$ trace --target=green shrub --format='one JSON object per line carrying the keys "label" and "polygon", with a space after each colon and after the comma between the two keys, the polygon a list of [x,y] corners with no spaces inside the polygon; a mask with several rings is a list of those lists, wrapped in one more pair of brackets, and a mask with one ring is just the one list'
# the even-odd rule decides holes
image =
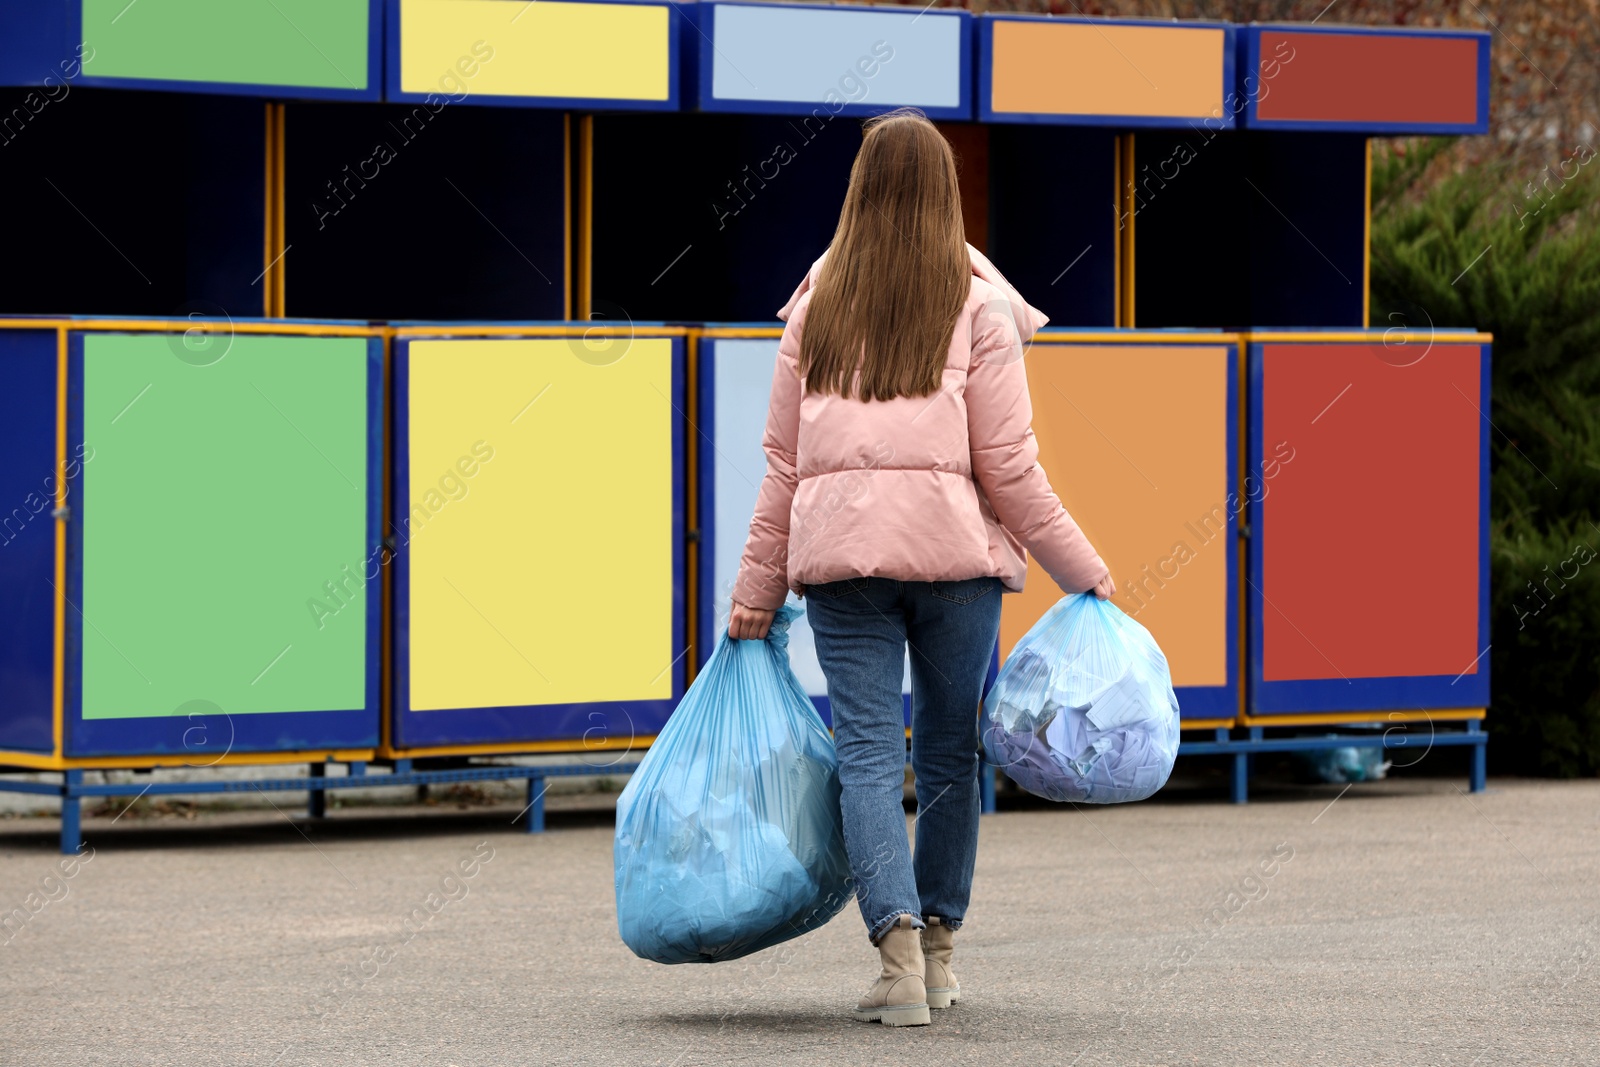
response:
{"label": "green shrub", "polygon": [[1448,139],[1404,142],[1374,156],[1373,326],[1469,326],[1493,332],[1491,534],[1492,767],[1499,771],[1569,776],[1600,774],[1600,516],[1600,241],[1594,236],[1600,215],[1600,181],[1586,160],[1525,175],[1512,163],[1482,165],[1426,180],[1440,170]]}

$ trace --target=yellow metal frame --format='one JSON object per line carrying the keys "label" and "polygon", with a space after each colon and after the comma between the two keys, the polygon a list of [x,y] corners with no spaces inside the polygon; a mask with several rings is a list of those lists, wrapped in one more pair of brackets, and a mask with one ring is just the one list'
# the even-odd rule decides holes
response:
{"label": "yellow metal frame", "polygon": [[[685,510],[686,528],[695,532],[691,542],[697,549],[699,541],[699,487],[698,483],[699,439],[698,373],[699,367],[698,336],[693,332],[686,339],[686,416],[688,424],[685,445]],[[685,546],[685,604],[687,616],[685,629],[687,652],[686,685],[692,683],[697,674],[699,650],[697,646],[698,627],[697,622],[699,574],[699,553]]]}
{"label": "yellow metal frame", "polygon": [[196,763],[193,754],[150,756],[72,757],[0,750],[0,764],[34,770],[52,771],[86,769],[139,769],[161,767],[190,767],[268,765],[336,761],[340,762],[365,761],[377,758],[377,749],[328,749],[246,753],[231,753],[214,761]]}
{"label": "yellow metal frame", "polygon": [[[53,734],[51,760],[61,760],[64,731],[64,697],[66,589],[66,522],[59,518],[55,520],[54,557],[54,582],[52,712]],[[67,501],[67,432],[68,334],[65,326],[57,326],[57,369],[56,440],[57,480],[56,509],[65,508]]]}
{"label": "yellow metal frame", "polygon": [[[387,748],[391,739],[390,709],[393,703],[392,682],[392,659],[393,631],[392,614],[387,608],[393,604],[393,567],[388,565],[393,555],[386,552],[380,558],[380,607],[379,750]],[[393,395],[393,331],[386,328],[383,343],[384,387],[382,391],[383,440],[382,447],[384,470],[380,472],[381,492],[380,529],[384,528],[393,507],[390,471],[394,470]]]}
{"label": "yellow metal frame", "polygon": [[1236,720],[1232,718],[1214,718],[1212,719],[1202,719],[1180,720],[1180,730],[1184,731],[1191,730],[1225,728],[1230,728],[1236,725]]}
{"label": "yellow metal frame", "polygon": [[1366,327],[1371,327],[1370,307],[1371,301],[1371,243],[1372,221],[1372,140],[1369,136],[1365,142],[1365,169],[1363,259],[1363,322]]}
{"label": "yellow metal frame", "polygon": [[[1273,342],[1380,342],[1384,340],[1385,330],[1346,331],[1248,331],[1239,335],[1248,343]],[[1493,335],[1487,332],[1464,330],[1435,330],[1429,336],[1434,343],[1492,343]]]}
{"label": "yellow metal frame", "polygon": [[284,260],[286,234],[285,145],[285,104],[268,102],[265,106],[266,147],[265,156],[265,211],[264,269],[261,281],[263,289],[263,316],[269,318],[280,318],[286,315],[285,265]]}
{"label": "yellow metal frame", "polygon": [[579,127],[579,219],[577,277],[577,319],[586,322],[590,320],[592,312],[592,226],[593,200],[593,115],[586,114],[581,117]]}
{"label": "yellow metal frame", "polygon": [[1457,709],[1438,709],[1427,711],[1416,709],[1405,711],[1368,711],[1341,713],[1320,713],[1300,715],[1280,714],[1262,716],[1240,715],[1239,725],[1252,726],[1282,726],[1341,725],[1375,723],[1396,723],[1481,720],[1486,718],[1486,708],[1461,708]]}
{"label": "yellow metal frame", "polygon": [[0,329],[38,329],[55,328],[65,331],[163,332],[220,332],[245,334],[382,337],[391,330],[387,327],[360,324],[232,321],[223,320],[206,322],[191,320],[51,317],[30,319],[16,318],[0,318]]}
{"label": "yellow metal frame", "polygon": [[[648,748],[658,735],[622,739],[607,739],[586,744],[581,739],[511,743],[493,743],[405,748],[397,748],[387,745],[380,745],[376,758],[383,759],[419,758],[445,756],[509,756],[543,754],[570,754],[599,751],[630,751],[635,747]],[[605,768],[596,768],[596,774],[604,774]]]}
{"label": "yellow metal frame", "polygon": [[691,327],[673,326],[587,326],[580,323],[552,326],[548,325],[460,326],[451,325],[392,327],[386,328],[390,336],[397,338],[430,337],[493,337],[502,336],[543,337],[618,336],[651,338],[688,336],[695,331]]}
{"label": "yellow metal frame", "polygon": [[1211,332],[1143,331],[1131,330],[1124,333],[1092,332],[1088,331],[1042,332],[1033,335],[1029,346],[1045,344],[1138,344],[1142,345],[1166,343],[1205,344],[1239,344],[1252,335],[1233,332]]}
{"label": "yellow metal frame", "polygon": [[705,338],[780,338],[784,332],[784,327],[718,327],[696,328],[694,332],[697,336]]}

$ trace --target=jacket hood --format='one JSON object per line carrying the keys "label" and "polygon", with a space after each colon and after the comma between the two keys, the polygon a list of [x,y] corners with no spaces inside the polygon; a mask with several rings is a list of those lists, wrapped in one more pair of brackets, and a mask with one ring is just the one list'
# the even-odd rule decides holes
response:
{"label": "jacket hood", "polygon": [[[1046,315],[1026,302],[1019,293],[981,252],[968,243],[967,248],[974,276],[998,288],[1008,298],[1020,334],[1025,342],[1050,321]],[[776,314],[780,320],[787,321],[804,295],[815,285],[826,253],[813,264],[788,301]]]}

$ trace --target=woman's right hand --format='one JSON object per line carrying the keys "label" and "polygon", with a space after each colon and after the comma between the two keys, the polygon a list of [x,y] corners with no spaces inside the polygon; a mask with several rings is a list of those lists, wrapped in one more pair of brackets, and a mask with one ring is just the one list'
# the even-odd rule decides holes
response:
{"label": "woman's right hand", "polygon": [[1111,598],[1116,593],[1116,585],[1109,571],[1092,590],[1097,598],[1103,600]]}
{"label": "woman's right hand", "polygon": [[735,601],[732,605],[728,634],[733,640],[762,640],[766,638],[775,616],[775,611],[750,608]]}

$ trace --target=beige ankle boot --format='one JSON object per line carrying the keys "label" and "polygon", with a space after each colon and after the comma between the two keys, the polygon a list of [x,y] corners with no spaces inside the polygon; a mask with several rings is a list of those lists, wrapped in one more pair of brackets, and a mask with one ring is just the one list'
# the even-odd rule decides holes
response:
{"label": "beige ankle boot", "polygon": [[951,968],[953,949],[953,930],[936,917],[928,919],[921,938],[925,961],[925,989],[929,1008],[943,1009],[958,1001],[961,994],[959,983]]}
{"label": "beige ankle boot", "polygon": [[921,943],[909,915],[901,915],[896,923],[878,941],[882,971],[875,984],[859,1002],[852,1015],[858,1021],[878,1021],[887,1026],[908,1026],[927,1025],[930,1021],[929,1008],[924,985],[924,957]]}

